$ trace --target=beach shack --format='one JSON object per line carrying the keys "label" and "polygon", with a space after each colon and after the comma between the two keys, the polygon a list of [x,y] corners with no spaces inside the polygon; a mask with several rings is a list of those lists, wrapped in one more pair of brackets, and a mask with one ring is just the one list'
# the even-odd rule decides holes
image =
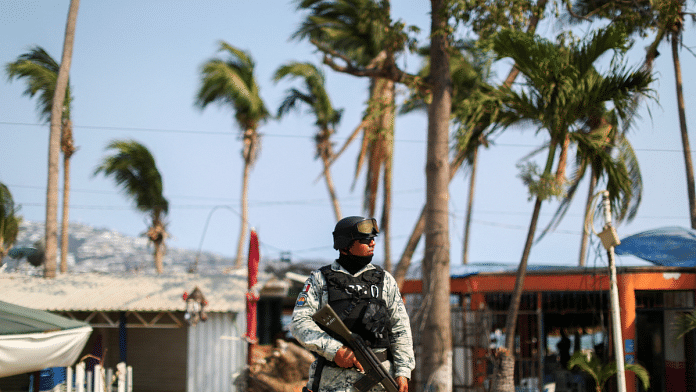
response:
{"label": "beach shack", "polygon": [[[104,367],[115,367],[117,363],[124,362],[132,368],[132,387],[135,392],[216,392],[237,391],[236,379],[246,366],[248,344],[244,337],[246,327],[245,302],[247,287],[246,270],[236,272],[213,275],[185,274],[144,275],[132,274],[60,274],[54,279],[16,274],[0,274],[0,294],[5,302],[47,311],[72,319],[88,323],[93,331],[79,357],[87,361],[89,367],[100,361]],[[28,391],[29,374],[0,379],[0,388],[5,392],[15,390]]]}

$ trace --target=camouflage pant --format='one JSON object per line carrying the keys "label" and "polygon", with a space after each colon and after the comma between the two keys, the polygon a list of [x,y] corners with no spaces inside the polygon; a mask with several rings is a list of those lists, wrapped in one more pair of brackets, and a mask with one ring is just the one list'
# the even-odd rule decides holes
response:
{"label": "camouflage pant", "polygon": [[[313,392],[356,392],[356,389],[352,385],[365,375],[354,368],[348,369],[335,366],[325,365],[321,374],[321,379],[318,390]],[[317,364],[317,360],[310,365],[309,376],[310,376],[307,388],[311,390]],[[385,392],[384,387],[379,383],[369,390],[369,392]],[[383,367],[394,376],[391,370],[391,362],[387,360],[381,363]]]}

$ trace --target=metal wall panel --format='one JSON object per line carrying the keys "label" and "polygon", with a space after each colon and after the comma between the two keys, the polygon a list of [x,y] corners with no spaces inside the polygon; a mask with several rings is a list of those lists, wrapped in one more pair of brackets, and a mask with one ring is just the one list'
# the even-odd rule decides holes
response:
{"label": "metal wall panel", "polygon": [[241,338],[245,331],[245,318],[237,313],[208,313],[208,319],[188,328],[187,392],[238,392],[234,382],[244,369],[246,365],[246,351],[247,343]]}

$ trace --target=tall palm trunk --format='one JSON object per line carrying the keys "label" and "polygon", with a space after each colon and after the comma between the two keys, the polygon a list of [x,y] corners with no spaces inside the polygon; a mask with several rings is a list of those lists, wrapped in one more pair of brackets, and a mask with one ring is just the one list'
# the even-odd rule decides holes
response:
{"label": "tall palm trunk", "polygon": [[[515,338],[518,315],[525,280],[528,261],[537,227],[541,206],[543,199],[537,197],[535,203],[521,260],[517,271],[515,283],[511,297],[510,303],[506,317],[505,332],[505,347],[499,354],[498,360],[501,361],[503,374],[494,377],[494,384],[491,389],[492,392],[514,392],[514,366],[511,371],[509,364],[514,361]],[[552,139],[550,143],[549,150],[544,175],[548,175],[551,173],[555,156],[555,152],[557,147],[557,142]],[[499,372],[494,371],[497,375]]]}
{"label": "tall palm trunk", "polygon": [[[380,223],[380,233],[384,243],[384,269],[391,271],[390,217],[392,193],[391,187],[392,181],[392,166],[394,142],[395,94],[395,82],[382,78],[372,78],[370,84],[369,92],[370,96],[362,151],[368,152],[367,179],[365,191],[365,206],[369,216],[374,216],[377,205],[377,198],[380,180],[382,174],[383,194],[382,216]],[[358,162],[358,169],[360,167],[363,157],[361,152]]]}
{"label": "tall palm trunk", "polygon": [[162,219],[162,213],[159,208],[153,212],[151,226],[148,230],[147,235],[150,241],[153,243],[154,249],[153,258],[154,256],[155,268],[157,273],[162,275],[163,271],[164,242],[167,236],[165,224]]}
{"label": "tall palm trunk", "polygon": [[463,253],[462,264],[468,264],[470,229],[471,220],[473,208],[473,200],[475,192],[475,185],[478,157],[478,152],[479,148],[478,146],[474,149],[471,166],[470,180],[467,204],[467,208],[464,225]]}
{"label": "tall palm trunk", "polygon": [[422,346],[429,348],[423,351],[422,367],[425,384],[424,389],[433,392],[452,392],[452,338],[450,310],[450,281],[448,205],[449,201],[449,164],[448,160],[449,140],[449,123],[451,111],[451,81],[448,48],[448,37],[445,31],[447,27],[447,2],[443,0],[431,0],[431,19],[430,78],[432,85],[432,101],[428,108],[428,126],[426,172],[426,206],[425,255],[423,263],[423,296],[428,301],[421,325]]}
{"label": "tall palm trunk", "polygon": [[58,193],[58,179],[61,129],[64,100],[68,83],[74,42],[76,21],[79,4],[79,0],[71,0],[67,19],[62,58],[57,78],[52,104],[49,141],[48,168],[46,207],[45,240],[46,244],[44,278],[55,278],[56,274],[57,244],[57,215]]}
{"label": "tall palm trunk", "polygon": [[323,175],[332,204],[336,221],[342,220],[342,215],[340,205],[332,178],[331,171],[330,172],[331,159],[333,155],[330,141],[328,136],[332,133],[331,130],[325,129],[317,137],[317,146],[318,154],[322,161],[323,165]]}
{"label": "tall palm trunk", "polygon": [[385,79],[380,90],[380,98],[382,109],[380,117],[380,128],[383,133],[382,137],[383,159],[383,207],[380,227],[384,244],[384,268],[388,271],[392,271],[391,254],[390,227],[390,219],[391,211],[393,166],[394,144],[395,97],[395,82]]}
{"label": "tall palm trunk", "polygon": [[235,262],[235,268],[242,268],[244,257],[243,253],[245,240],[248,229],[248,185],[251,162],[245,159],[243,170],[242,183],[241,206],[241,218],[240,231]]}
{"label": "tall palm trunk", "polygon": [[[406,245],[395,271],[395,278],[400,287],[405,279],[413,254],[423,233],[425,226],[424,218],[425,206],[424,206]],[[504,83],[507,87],[511,86],[520,71],[514,66],[509,73]],[[533,15],[530,19],[527,31],[534,32],[540,19],[537,15]],[[537,5],[542,14],[546,7],[548,0],[540,0]],[[456,167],[453,164],[450,168],[450,182],[461,164],[461,162]]]}
{"label": "tall palm trunk", "polygon": [[[406,247],[395,270],[394,277],[399,287],[401,287],[404,281],[414,253],[425,229],[425,217],[426,207],[424,205],[414,228],[407,242]],[[449,181],[451,182],[452,178],[463,162],[463,159],[454,159],[449,165]]]}
{"label": "tall palm trunk", "polygon": [[154,242],[154,257],[156,270],[158,274],[163,274],[163,267],[164,245],[164,239],[161,239]]}
{"label": "tall palm trunk", "polygon": [[671,38],[673,62],[674,66],[676,83],[676,89],[680,127],[683,149],[687,181],[687,187],[689,206],[689,212],[691,223],[691,228],[696,230],[696,192],[693,167],[689,140],[688,135],[686,122],[685,107],[682,85],[682,79],[680,61],[678,52],[679,46],[679,34],[672,34]]}
{"label": "tall palm trunk", "polygon": [[67,257],[69,250],[69,216],[70,194],[70,159],[76,150],[72,134],[72,123],[70,119],[63,120],[61,142],[61,149],[63,153],[63,202],[62,213],[61,236],[61,250],[60,273],[66,273],[68,269],[67,261]]}
{"label": "tall palm trunk", "polygon": [[391,252],[390,229],[390,223],[392,192],[392,178],[393,156],[393,150],[386,158],[384,165],[383,192],[383,207],[380,227],[384,243],[384,268],[388,271],[392,271]]}
{"label": "tall palm trunk", "polygon": [[592,205],[592,200],[594,195],[594,191],[596,186],[598,177],[595,169],[592,165],[591,170],[591,177],[589,186],[584,215],[582,235],[581,236],[581,242],[578,265],[581,267],[584,267],[586,258],[588,245],[589,241],[589,234],[586,229],[587,229],[586,223],[590,220],[590,216],[593,212]]}
{"label": "tall palm trunk", "polygon": [[63,166],[64,170],[63,175],[63,200],[62,211],[61,234],[61,244],[60,273],[66,273],[68,269],[67,260],[69,240],[69,207],[70,185],[70,157],[64,154],[63,159]]}

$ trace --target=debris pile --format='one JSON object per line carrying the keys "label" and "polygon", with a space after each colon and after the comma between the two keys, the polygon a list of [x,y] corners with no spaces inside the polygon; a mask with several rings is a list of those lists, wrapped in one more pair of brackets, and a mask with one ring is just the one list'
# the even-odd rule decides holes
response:
{"label": "debris pile", "polygon": [[246,391],[251,392],[300,392],[308,381],[309,366],[315,359],[313,354],[295,343],[278,339],[273,347],[266,350],[259,350],[253,363],[248,370],[247,385]]}

